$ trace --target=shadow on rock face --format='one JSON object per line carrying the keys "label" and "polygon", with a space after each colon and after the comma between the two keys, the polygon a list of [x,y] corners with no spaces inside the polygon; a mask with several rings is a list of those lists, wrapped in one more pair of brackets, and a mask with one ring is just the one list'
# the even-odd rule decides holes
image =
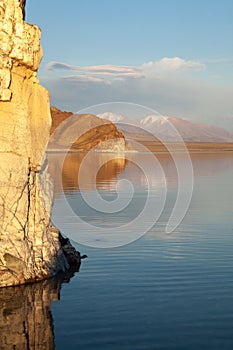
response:
{"label": "shadow on rock face", "polygon": [[51,311],[51,302],[60,299],[60,291],[62,283],[68,283],[75,273],[70,272],[62,273],[55,277],[41,282],[30,284],[4,288],[0,288],[0,349],[18,349],[22,350],[30,349],[53,350],[54,346],[53,317]]}

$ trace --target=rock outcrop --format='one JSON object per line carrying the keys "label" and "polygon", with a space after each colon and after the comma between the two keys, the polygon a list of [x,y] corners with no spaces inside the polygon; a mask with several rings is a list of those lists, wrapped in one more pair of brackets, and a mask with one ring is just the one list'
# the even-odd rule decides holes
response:
{"label": "rock outcrop", "polygon": [[52,200],[52,183],[47,172],[47,163],[45,155],[45,151],[49,137],[51,122],[49,95],[46,89],[39,85],[37,77],[37,70],[42,57],[42,50],[40,44],[40,30],[37,26],[24,23],[18,0],[0,0],[0,39],[1,43],[0,52],[0,158],[1,183],[0,190],[0,287],[40,280],[53,275],[58,271],[69,267],[60,245],[59,238],[59,231],[51,226],[50,219]]}
{"label": "rock outcrop", "polygon": [[81,151],[83,152],[95,149],[95,151],[116,152],[124,152],[126,149],[125,139],[123,135],[111,121],[100,118],[92,114],[73,114],[70,112],[63,112],[53,106],[51,109],[52,122],[50,142],[48,149],[53,150],[71,149],[75,151]]}

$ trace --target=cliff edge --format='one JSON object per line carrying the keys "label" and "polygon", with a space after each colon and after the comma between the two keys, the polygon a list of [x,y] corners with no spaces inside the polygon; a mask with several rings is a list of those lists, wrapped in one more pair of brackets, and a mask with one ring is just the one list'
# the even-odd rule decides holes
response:
{"label": "cliff edge", "polygon": [[69,267],[60,244],[58,230],[51,226],[50,219],[53,193],[51,180],[47,172],[47,164],[45,152],[49,138],[51,123],[49,95],[46,89],[39,85],[37,77],[37,70],[42,57],[42,50],[40,44],[40,29],[23,21],[22,11],[17,0],[0,0],[0,39],[1,43],[0,52],[0,155],[1,159],[0,164],[1,177],[0,198],[0,287],[40,280],[53,275],[58,271]]}

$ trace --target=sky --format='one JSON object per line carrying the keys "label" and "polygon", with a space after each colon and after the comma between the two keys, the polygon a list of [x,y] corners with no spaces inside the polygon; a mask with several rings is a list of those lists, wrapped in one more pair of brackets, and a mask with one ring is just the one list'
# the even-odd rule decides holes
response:
{"label": "sky", "polygon": [[233,0],[90,0],[72,0],[68,1],[54,0],[27,0],[26,20],[30,23],[39,25],[42,30],[42,44],[44,55],[39,72],[40,82],[50,91],[51,104],[63,110],[77,112],[84,108],[97,104],[121,101],[140,104],[157,111],[163,115],[175,116],[198,122],[221,126],[233,131],[233,22],[232,18],[233,8]]}

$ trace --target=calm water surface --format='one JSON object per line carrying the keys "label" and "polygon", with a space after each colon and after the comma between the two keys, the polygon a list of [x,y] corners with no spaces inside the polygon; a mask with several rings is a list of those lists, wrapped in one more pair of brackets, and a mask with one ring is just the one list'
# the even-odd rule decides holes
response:
{"label": "calm water surface", "polygon": [[[177,192],[177,177],[174,165],[167,155],[157,156],[166,174],[168,192],[165,207],[159,220],[148,233],[135,242],[121,247],[109,249],[96,249],[76,244],[77,248],[89,258],[83,261],[80,271],[67,284],[54,280],[35,285],[0,291],[0,301],[4,323],[0,322],[1,344],[11,344],[11,349],[21,331],[25,344],[34,336],[39,348],[44,349],[75,349],[117,349],[233,349],[233,153],[227,153],[192,155],[195,179],[193,195],[189,210],[179,227],[171,234],[165,234],[165,226],[173,207]],[[76,214],[97,227],[108,227],[111,235],[111,226],[127,222],[140,212],[140,206],[144,205],[147,192],[145,177],[133,163],[136,158],[140,156],[145,165],[150,161],[147,155],[132,155],[132,161],[109,159],[109,155],[95,155],[95,160],[102,157],[108,161],[99,171],[96,180],[99,193],[107,200],[114,200],[117,180],[127,178],[134,186],[133,204],[124,211],[107,215],[99,214],[84,203],[80,194],[77,173],[83,155],[73,154],[67,157],[63,169],[62,186],[57,179],[60,170],[56,155],[51,155],[51,172],[55,178],[55,195],[54,218],[59,216],[65,233],[69,236],[75,228],[72,223]],[[164,184],[155,173],[148,171],[147,175],[155,196],[155,201],[159,197],[161,188]],[[93,170],[93,162],[86,166],[86,191],[92,196],[94,186],[92,174]],[[66,197],[73,209],[73,214],[68,217],[63,214],[63,206],[62,187]],[[27,320],[20,319],[20,315],[29,319],[29,336],[25,337],[25,329],[21,326],[27,324]],[[7,335],[11,326],[13,335],[12,339]],[[119,191],[124,195],[124,187]],[[18,349],[28,348],[21,345]]]}
{"label": "calm water surface", "polygon": [[[168,190],[166,206],[158,222],[145,236],[133,243],[122,247],[111,249],[97,249],[79,246],[82,252],[88,254],[88,259],[83,262],[80,273],[76,274],[69,284],[63,285],[60,301],[52,304],[52,312],[54,320],[55,344],[57,349],[76,349],[80,348],[91,349],[233,349],[233,343],[233,157],[231,153],[192,155],[195,178],[193,197],[188,212],[180,226],[171,234],[165,234],[164,227],[176,197],[177,185],[176,173],[169,157],[165,155],[158,157],[166,173]],[[130,160],[125,163],[112,161],[98,175],[97,186],[103,196],[114,196],[114,190],[117,179],[128,178],[135,186],[134,197],[141,203],[146,194],[144,179]],[[86,220],[93,224],[100,223],[105,227],[109,220],[125,222],[131,218],[132,211],[128,210],[127,214],[123,211],[106,219],[94,211],[84,208],[80,195],[75,170],[79,161],[73,154],[67,162],[63,176],[63,186],[73,208]],[[55,211],[63,206],[59,198],[60,189],[56,187]],[[160,182],[152,172],[149,176],[157,192]],[[71,218],[65,219],[67,235],[73,226],[69,224]],[[87,191],[92,189],[87,175]],[[147,155],[134,155],[142,158],[147,162]]]}

